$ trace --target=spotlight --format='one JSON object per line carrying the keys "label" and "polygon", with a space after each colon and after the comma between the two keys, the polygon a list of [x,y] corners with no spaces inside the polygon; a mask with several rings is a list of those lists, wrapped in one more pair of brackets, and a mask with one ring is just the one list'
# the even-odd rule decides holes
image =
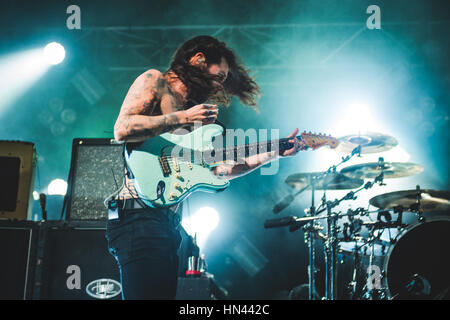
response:
{"label": "spotlight", "polygon": [[61,179],[56,179],[51,181],[48,187],[48,195],[65,195],[67,190],[67,182]]}
{"label": "spotlight", "polygon": [[183,219],[182,224],[186,231],[192,236],[196,235],[197,245],[201,248],[206,242],[207,238],[212,231],[216,228],[219,223],[219,216],[218,212],[214,208],[208,207],[201,208],[195,213],[190,217]]}
{"label": "spotlight", "polygon": [[56,42],[52,42],[48,44],[47,44],[44,49],[44,58],[47,63],[53,65],[59,64],[60,63],[64,60],[65,56],[65,51],[64,47],[60,44]]}

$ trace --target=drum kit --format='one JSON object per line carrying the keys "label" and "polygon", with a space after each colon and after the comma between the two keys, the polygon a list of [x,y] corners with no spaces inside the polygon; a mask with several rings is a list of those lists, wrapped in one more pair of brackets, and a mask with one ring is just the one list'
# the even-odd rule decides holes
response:
{"label": "drum kit", "polygon": [[[391,192],[372,197],[367,207],[360,207],[342,212],[337,207],[344,201],[355,201],[358,193],[369,189],[376,185],[386,185],[385,180],[411,176],[421,173],[424,168],[417,164],[406,162],[387,162],[381,157],[375,162],[352,165],[338,170],[339,166],[356,156],[387,151],[399,144],[394,137],[377,133],[369,133],[346,136],[338,139],[340,143],[336,150],[347,154],[340,163],[323,172],[297,173],[288,176],[285,181],[294,191],[275,205],[272,211],[277,214],[289,205],[297,195],[311,189],[311,207],[306,209],[303,217],[292,216],[266,220],[264,226],[268,228],[289,226],[290,232],[303,229],[309,252],[308,279],[309,300],[315,300],[318,295],[316,288],[316,266],[315,241],[323,242],[325,262],[325,287],[323,299],[327,300],[342,299],[361,300],[422,299],[450,299],[450,191],[422,189],[417,185],[415,189]],[[350,190],[345,196],[334,200],[327,200],[326,192],[330,190]],[[324,191],[319,206],[315,206],[315,191]],[[344,261],[351,261],[344,272]],[[372,206],[377,209],[368,210]]]}

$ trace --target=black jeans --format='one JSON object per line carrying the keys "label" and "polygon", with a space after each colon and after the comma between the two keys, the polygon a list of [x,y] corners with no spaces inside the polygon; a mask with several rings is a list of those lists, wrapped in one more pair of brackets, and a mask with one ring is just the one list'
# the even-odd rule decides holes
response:
{"label": "black jeans", "polygon": [[140,209],[125,210],[124,215],[119,219],[107,221],[106,237],[110,253],[115,257],[120,270],[122,289],[122,298],[127,300],[156,299],[174,299],[176,294],[177,282],[178,260],[177,251],[182,239],[178,230],[179,218],[167,209],[157,209],[147,208]]}

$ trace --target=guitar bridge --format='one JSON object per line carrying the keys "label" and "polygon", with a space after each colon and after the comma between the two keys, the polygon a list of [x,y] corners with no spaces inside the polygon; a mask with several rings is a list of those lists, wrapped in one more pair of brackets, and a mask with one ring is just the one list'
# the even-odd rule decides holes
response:
{"label": "guitar bridge", "polygon": [[168,177],[171,173],[171,169],[169,163],[167,159],[167,157],[159,157],[158,159],[162,170],[163,172],[164,177]]}

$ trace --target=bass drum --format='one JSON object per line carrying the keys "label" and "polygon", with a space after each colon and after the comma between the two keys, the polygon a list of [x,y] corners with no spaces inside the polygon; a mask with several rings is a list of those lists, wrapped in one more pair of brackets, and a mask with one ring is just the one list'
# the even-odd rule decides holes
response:
{"label": "bass drum", "polygon": [[433,218],[427,218],[425,222],[418,222],[411,225],[400,232],[397,237],[394,244],[388,250],[384,264],[385,282],[388,298],[391,299],[408,300],[413,299],[450,299],[450,217],[435,217]]}

